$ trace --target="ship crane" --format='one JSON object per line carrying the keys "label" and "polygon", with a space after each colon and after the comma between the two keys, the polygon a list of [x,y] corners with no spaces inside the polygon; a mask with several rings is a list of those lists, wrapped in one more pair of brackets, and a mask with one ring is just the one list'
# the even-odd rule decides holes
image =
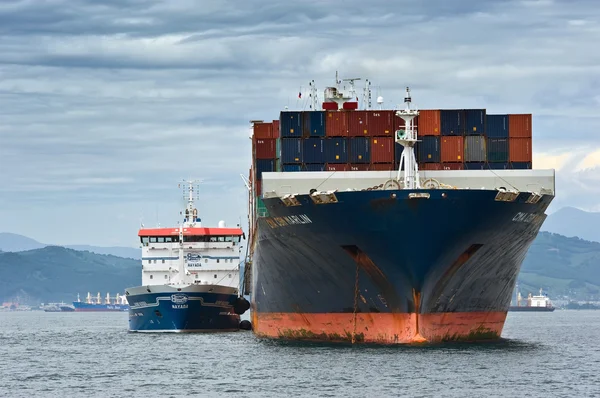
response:
{"label": "ship crane", "polygon": [[[403,189],[421,189],[418,170],[418,164],[415,156],[414,147],[417,142],[417,131],[414,125],[414,118],[419,115],[419,111],[415,109],[411,109],[411,103],[410,88],[407,86],[404,101],[405,105],[405,109],[396,111],[396,116],[400,117],[405,121],[405,125],[404,129],[400,129],[395,132],[395,141],[403,146],[397,178],[398,182],[400,182]],[[404,173],[401,172],[404,165]],[[403,178],[400,177],[403,173]]]}

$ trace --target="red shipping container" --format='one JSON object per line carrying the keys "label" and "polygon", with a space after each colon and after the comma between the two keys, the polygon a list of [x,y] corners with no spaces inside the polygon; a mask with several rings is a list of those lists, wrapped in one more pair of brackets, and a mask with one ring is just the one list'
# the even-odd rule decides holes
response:
{"label": "red shipping container", "polygon": [[273,135],[273,125],[270,121],[269,123],[255,123],[253,127],[253,135],[255,138],[266,139],[274,138]]}
{"label": "red shipping container", "polygon": [[518,137],[524,138],[528,137],[532,137],[532,114],[508,114],[509,134],[509,138]]}
{"label": "red shipping container", "polygon": [[394,162],[394,151],[395,143],[392,137],[372,137],[371,140],[371,163],[390,163]]}
{"label": "red shipping container", "polygon": [[262,181],[260,180],[256,180],[258,181],[254,182],[256,191],[255,190],[255,195],[259,196],[259,198],[262,194],[262,190],[261,192],[262,186]]}
{"label": "red shipping container", "polygon": [[369,111],[355,111],[347,112],[348,116],[348,136],[369,136],[369,128],[368,123],[369,115]]}
{"label": "red shipping container", "polygon": [[512,162],[532,162],[532,138],[522,138],[518,137],[516,138],[509,138],[509,160]]}
{"label": "red shipping container", "polygon": [[368,127],[370,136],[385,136],[394,137],[394,118],[398,117],[395,115],[395,111],[383,110],[377,111],[371,111],[368,115]]}
{"label": "red shipping container", "polygon": [[348,171],[350,166],[348,165],[350,164],[327,164],[325,170],[326,171]]}
{"label": "red shipping container", "polygon": [[349,171],[368,171],[369,169],[369,164],[350,164]]}
{"label": "red shipping container", "polygon": [[338,110],[339,108],[338,104],[335,102],[323,102],[322,105],[322,109],[325,110]]}
{"label": "red shipping container", "polygon": [[280,136],[280,121],[278,120],[273,120],[272,124],[272,128],[273,134],[272,132],[273,137],[271,138],[279,138]]}
{"label": "red shipping container", "polygon": [[397,173],[397,168],[394,163],[380,163],[376,164],[372,164],[369,168],[370,171],[396,171]]}
{"label": "red shipping container", "polygon": [[276,159],[276,139],[256,139],[255,142],[255,159]]}
{"label": "red shipping container", "polygon": [[464,163],[445,163],[441,165],[443,170],[464,170]]}
{"label": "red shipping container", "polygon": [[439,136],[441,131],[440,124],[440,110],[420,110],[418,118],[418,135],[423,136]]}
{"label": "red shipping container", "polygon": [[463,154],[464,150],[463,137],[461,136],[441,136],[441,162],[463,162],[464,158]]}
{"label": "red shipping container", "polygon": [[436,170],[440,170],[442,169],[442,165],[438,163],[420,163],[419,166],[419,170],[430,171]]}
{"label": "red shipping container", "polygon": [[327,115],[325,124],[326,132],[326,136],[330,137],[337,136],[348,136],[348,132],[347,121],[348,119],[347,112],[339,111],[327,111]]}

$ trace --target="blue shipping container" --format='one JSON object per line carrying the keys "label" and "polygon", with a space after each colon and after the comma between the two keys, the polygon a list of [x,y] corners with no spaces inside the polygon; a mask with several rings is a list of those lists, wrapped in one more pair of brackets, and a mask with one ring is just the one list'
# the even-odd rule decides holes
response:
{"label": "blue shipping container", "polygon": [[491,115],[487,114],[486,117],[486,133],[487,137],[494,138],[508,138],[509,134],[508,115]]}
{"label": "blue shipping container", "polygon": [[305,164],[302,169],[304,170],[302,171],[324,171],[325,169],[325,164]]}
{"label": "blue shipping container", "polygon": [[299,138],[281,138],[281,161],[285,164],[302,163],[302,140]]}
{"label": "blue shipping container", "polygon": [[299,164],[283,164],[282,169],[283,167],[283,172],[297,172],[301,171],[301,165]]}
{"label": "blue shipping container", "polygon": [[325,146],[325,138],[307,138],[303,140],[303,151],[302,155],[303,163],[309,163],[307,164],[318,163],[326,163]]}
{"label": "blue shipping container", "polygon": [[464,117],[464,110],[440,110],[440,119],[441,135],[447,136],[448,135],[464,135],[465,126]]}
{"label": "blue shipping container", "polygon": [[503,163],[488,163],[488,168],[491,169],[495,170],[510,169],[510,164],[507,162]]}
{"label": "blue shipping container", "polygon": [[357,137],[353,138],[349,138],[350,154],[350,163],[370,163],[370,137]]}
{"label": "blue shipping container", "polygon": [[326,157],[327,163],[348,163],[348,159],[347,138],[343,137],[334,137],[330,138],[327,138],[325,142],[325,147]]}
{"label": "blue shipping container", "polygon": [[304,123],[303,130],[304,134],[308,136],[319,137],[324,137],[326,129],[325,128],[325,111],[304,111],[303,114]]}
{"label": "blue shipping container", "polygon": [[509,138],[487,138],[487,158],[488,162],[498,162],[500,163],[509,161]]}
{"label": "blue shipping container", "polygon": [[262,172],[271,172],[275,171],[275,160],[271,159],[257,159],[256,162],[256,170],[257,180],[261,180],[262,178]]}
{"label": "blue shipping container", "polygon": [[439,163],[441,158],[440,141],[440,136],[423,136],[418,138],[422,142],[417,142],[415,148],[416,155],[418,163]]}
{"label": "blue shipping container", "polygon": [[485,130],[486,114],[486,109],[464,109],[465,131],[465,135],[484,135]]}
{"label": "blue shipping container", "polygon": [[512,169],[532,169],[532,163],[530,162],[513,162],[511,163]]}
{"label": "blue shipping container", "polygon": [[464,165],[464,169],[467,170],[481,170],[488,169],[487,164],[483,162],[465,162]]}
{"label": "blue shipping container", "polygon": [[280,129],[281,137],[302,137],[303,133],[303,126],[302,113],[298,111],[282,111],[280,114]]}

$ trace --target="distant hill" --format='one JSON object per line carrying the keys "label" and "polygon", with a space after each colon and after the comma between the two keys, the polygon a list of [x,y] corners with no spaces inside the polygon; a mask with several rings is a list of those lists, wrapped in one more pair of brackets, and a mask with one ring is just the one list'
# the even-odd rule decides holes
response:
{"label": "distant hill", "polygon": [[122,258],[110,255],[103,255],[69,249],[57,246],[50,246],[39,249],[19,252],[6,252],[0,253],[0,301],[6,301],[21,297],[32,303],[46,302],[63,300],[67,302],[75,300],[78,293],[85,297],[88,291],[94,295],[100,292],[103,297],[109,292],[113,298],[116,293],[123,294],[124,288],[139,285],[141,281],[141,262],[138,260]]}
{"label": "distant hill", "polygon": [[[5,233],[0,233],[0,252],[18,252],[43,248],[49,246],[57,246],[55,245],[45,244],[24,236],[16,234],[3,232]],[[61,245],[64,247],[82,251],[87,251],[98,254],[106,254],[120,257],[136,259],[141,259],[141,250],[136,248],[124,247],[102,247],[87,245]]]}
{"label": "distant hill", "polygon": [[592,241],[600,242],[600,212],[589,212],[571,207],[564,207],[547,217],[542,227],[543,231],[551,232],[570,237],[577,237]]}
{"label": "distant hill", "polygon": [[551,298],[560,295],[568,295],[584,299],[594,296],[598,297],[600,293],[600,243],[541,231],[530,248],[522,266],[519,281],[521,294],[526,296],[528,292],[537,293],[541,287],[550,294]]}

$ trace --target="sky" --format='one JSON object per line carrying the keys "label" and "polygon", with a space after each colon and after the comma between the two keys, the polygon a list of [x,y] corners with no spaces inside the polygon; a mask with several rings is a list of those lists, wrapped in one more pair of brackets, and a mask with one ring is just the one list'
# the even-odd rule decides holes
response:
{"label": "sky", "polygon": [[250,119],[273,120],[283,108],[304,109],[310,80],[315,80],[319,93],[333,83],[336,69],[342,77],[359,77],[371,80],[375,96],[381,95],[390,109],[403,102],[403,88],[410,85],[414,104],[422,109],[457,108],[486,108],[489,113],[533,113],[533,168],[556,168],[556,196],[549,212],[568,206],[600,212],[600,40],[600,9],[594,0],[472,1],[451,2],[440,0],[424,2],[371,0],[367,8],[364,1],[305,0],[291,3],[279,1],[104,0],[2,0],[0,8],[0,231],[23,234],[44,243],[136,246],[138,226],[176,225],[183,195],[177,184],[184,178],[202,179],[198,208],[205,226],[224,220],[229,227],[241,223],[246,231],[247,191],[239,174],[247,175],[250,164]]}

